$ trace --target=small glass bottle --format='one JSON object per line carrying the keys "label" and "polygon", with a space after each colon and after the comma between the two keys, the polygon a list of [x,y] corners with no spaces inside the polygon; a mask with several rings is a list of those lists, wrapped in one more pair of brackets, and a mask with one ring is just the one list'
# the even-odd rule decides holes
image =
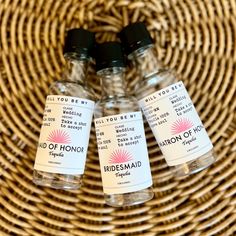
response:
{"label": "small glass bottle", "polygon": [[184,85],[181,81],[177,82],[174,72],[169,69],[164,68],[155,55],[153,42],[149,33],[143,23],[137,22],[127,26],[121,31],[119,35],[128,59],[132,61],[137,68],[140,79],[136,86],[135,91],[136,96],[152,131],[167,162],[176,176],[180,176],[187,175],[201,171],[211,165],[215,159],[213,153],[213,146],[203,125],[199,117]]}
{"label": "small glass bottle", "polygon": [[54,82],[51,86],[47,97],[36,157],[33,176],[33,182],[38,185],[47,186],[58,189],[76,189],[80,187],[84,171],[92,119],[94,107],[94,93],[86,84],[86,74],[88,65],[95,40],[94,34],[86,30],[80,28],[69,30],[66,38],[64,50],[64,56],[67,62],[63,80]]}
{"label": "small glass bottle", "polygon": [[102,94],[101,99],[95,104],[94,119],[97,140],[99,157],[103,186],[105,200],[107,204],[115,207],[135,205],[149,200],[153,197],[151,172],[144,130],[142,115],[137,102],[136,98],[127,94],[123,80],[125,68],[124,60],[120,44],[116,42],[106,42],[108,43],[98,44],[95,52],[96,66],[97,74],[101,77]]}

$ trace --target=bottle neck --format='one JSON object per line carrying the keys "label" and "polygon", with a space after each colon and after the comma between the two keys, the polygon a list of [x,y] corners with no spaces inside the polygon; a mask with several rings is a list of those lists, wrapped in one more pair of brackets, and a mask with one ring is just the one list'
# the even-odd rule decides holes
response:
{"label": "bottle neck", "polygon": [[85,58],[76,57],[76,55],[70,56],[72,55],[64,57],[66,58],[66,66],[64,75],[64,79],[67,81],[73,82],[76,83],[86,83],[86,78],[88,66],[88,60],[84,59]]}
{"label": "bottle neck", "polygon": [[150,44],[152,45],[148,45],[137,50],[130,54],[128,57],[133,62],[135,66],[138,70],[140,77],[144,79],[152,77],[154,75],[160,71],[164,69],[164,67],[160,61],[158,60],[154,50],[154,45]]}
{"label": "bottle neck", "polygon": [[124,79],[124,75],[125,69],[120,67],[114,67],[112,68],[108,68],[98,71],[97,73],[100,77],[101,78],[102,98],[120,96],[124,96],[126,93],[126,87]]}

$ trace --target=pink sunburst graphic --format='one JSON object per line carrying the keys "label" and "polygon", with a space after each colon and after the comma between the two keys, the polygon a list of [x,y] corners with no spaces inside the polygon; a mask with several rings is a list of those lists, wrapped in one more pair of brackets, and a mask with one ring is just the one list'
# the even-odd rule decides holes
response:
{"label": "pink sunburst graphic", "polygon": [[181,118],[177,120],[172,124],[171,129],[172,136],[173,135],[178,134],[185,131],[189,129],[193,126],[193,123],[187,118]]}
{"label": "pink sunburst graphic", "polygon": [[69,134],[65,131],[61,130],[54,130],[50,132],[48,136],[47,141],[48,141],[56,143],[60,143],[67,144],[71,142]]}
{"label": "pink sunburst graphic", "polygon": [[128,151],[119,149],[114,151],[113,152],[110,157],[109,162],[111,164],[122,163],[130,161],[133,159],[131,155]]}

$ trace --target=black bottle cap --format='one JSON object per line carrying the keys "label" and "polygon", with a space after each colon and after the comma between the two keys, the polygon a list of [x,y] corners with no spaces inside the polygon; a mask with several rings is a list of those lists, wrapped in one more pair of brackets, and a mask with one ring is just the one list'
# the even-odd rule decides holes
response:
{"label": "black bottle cap", "polygon": [[138,22],[130,24],[129,25],[123,28],[119,34],[119,36],[126,54],[128,55],[138,49],[148,45],[153,44],[153,41],[144,23],[142,22]]}
{"label": "black bottle cap", "polygon": [[106,43],[98,44],[96,45],[95,50],[96,70],[97,71],[107,68],[116,67],[125,67],[125,60],[122,49],[121,44],[117,42],[104,42]]}
{"label": "black bottle cap", "polygon": [[75,29],[68,30],[66,40],[65,38],[64,55],[68,53],[76,53],[82,58],[88,58],[92,57],[92,53],[95,42],[95,37],[94,33],[91,32],[82,28],[73,28]]}

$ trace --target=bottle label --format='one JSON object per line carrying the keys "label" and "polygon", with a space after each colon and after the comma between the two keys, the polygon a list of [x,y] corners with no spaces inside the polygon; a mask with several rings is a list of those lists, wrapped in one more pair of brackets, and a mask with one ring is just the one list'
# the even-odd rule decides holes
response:
{"label": "bottle label", "polygon": [[67,96],[54,95],[47,96],[43,119],[34,168],[37,170],[54,173],[67,174],[83,174],[84,170],[87,150],[92,119],[94,107],[94,102],[90,100]]}
{"label": "bottle label", "polygon": [[169,166],[173,166],[185,163],[189,161],[197,158],[211,150],[213,147],[206,131],[198,115],[193,104],[183,83],[180,81],[156,92],[140,100],[139,104],[142,109],[163,154]]}
{"label": "bottle label", "polygon": [[122,114],[104,117],[95,119],[95,124],[98,149],[101,170],[104,194],[119,194],[133,192],[141,190],[151,186],[152,184],[152,180],[147,147],[144,130],[142,115],[140,111],[138,112],[124,113]]}

